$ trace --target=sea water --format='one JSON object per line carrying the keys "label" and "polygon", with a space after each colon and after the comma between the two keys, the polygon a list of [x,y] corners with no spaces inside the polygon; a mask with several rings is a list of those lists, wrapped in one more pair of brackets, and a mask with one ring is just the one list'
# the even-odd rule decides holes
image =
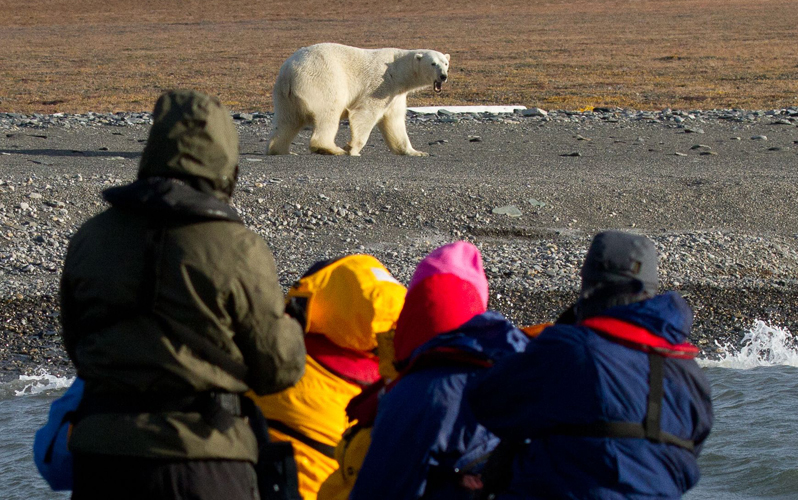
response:
{"label": "sea water", "polygon": [[[685,500],[709,500],[798,499],[798,375],[798,349],[795,338],[785,330],[758,321],[746,336],[741,346],[722,346],[724,353],[716,360],[699,360],[712,384],[715,416],[715,424],[699,460],[703,477],[698,485],[685,496]],[[32,461],[32,443],[34,433],[46,420],[50,403],[71,384],[72,379],[55,377],[43,373],[0,385],[0,500],[40,500],[68,498],[69,494],[52,492],[39,475]]]}
{"label": "sea water", "polygon": [[698,362],[703,366],[712,385],[715,423],[699,459],[702,476],[699,485],[684,497],[689,500],[798,499],[798,399],[798,340],[787,331],[758,321],[744,339],[740,349],[722,345],[725,352],[718,360]]}
{"label": "sea water", "polygon": [[69,494],[53,492],[44,480],[40,477],[32,459],[32,446],[34,433],[46,422],[50,404],[70,386],[74,378],[62,378],[43,373],[36,376],[22,376],[17,380],[8,383],[0,384],[0,500],[40,500],[69,498]]}

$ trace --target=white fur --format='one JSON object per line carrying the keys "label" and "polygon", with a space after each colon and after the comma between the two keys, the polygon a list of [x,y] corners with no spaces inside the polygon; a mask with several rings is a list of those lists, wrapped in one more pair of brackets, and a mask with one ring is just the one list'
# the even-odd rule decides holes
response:
{"label": "white fur", "polygon": [[[314,128],[310,141],[310,150],[314,153],[358,156],[368,139],[373,127],[377,125],[391,151],[402,155],[427,156],[412,148],[406,129],[406,97],[409,92],[444,81],[448,78],[449,55],[431,50],[405,50],[392,48],[364,49],[329,43],[322,43],[299,49],[281,67],[273,92],[275,112],[273,134],[269,140],[268,154],[289,154],[291,142],[304,126],[310,125]],[[341,119],[349,118],[352,137],[344,150],[334,143]]]}

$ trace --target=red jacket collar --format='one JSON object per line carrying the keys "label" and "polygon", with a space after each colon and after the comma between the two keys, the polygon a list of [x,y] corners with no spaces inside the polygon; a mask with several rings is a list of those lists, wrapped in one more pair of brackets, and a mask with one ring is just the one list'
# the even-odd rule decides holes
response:
{"label": "red jacket collar", "polygon": [[335,344],[323,335],[308,333],[305,338],[305,343],[308,354],[325,368],[341,378],[357,385],[366,386],[380,379],[378,359],[373,354],[344,348]]}
{"label": "red jacket collar", "polygon": [[655,352],[666,357],[685,359],[694,359],[700,351],[697,347],[689,343],[673,344],[641,327],[615,318],[596,316],[584,320],[580,324],[590,328],[609,340],[624,345],[628,347],[646,352]]}

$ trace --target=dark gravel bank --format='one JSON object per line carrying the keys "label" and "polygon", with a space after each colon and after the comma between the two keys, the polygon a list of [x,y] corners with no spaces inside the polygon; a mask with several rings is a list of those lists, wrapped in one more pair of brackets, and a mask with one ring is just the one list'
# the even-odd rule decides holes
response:
{"label": "dark gravel bank", "polygon": [[[658,114],[606,109],[594,113],[534,112],[512,115],[441,115],[411,117],[407,126],[415,148],[432,154],[427,159],[391,156],[376,130],[360,158],[332,158],[307,155],[307,131],[294,144],[295,155],[284,157],[263,156],[271,122],[268,114],[237,115],[241,135],[242,175],[233,201],[249,226],[268,240],[277,260],[282,285],[286,287],[316,260],[346,253],[363,252],[377,255],[400,280],[408,281],[417,261],[438,244],[467,238],[481,247],[491,287],[491,306],[521,324],[551,320],[575,298],[579,265],[592,235],[603,228],[625,229],[649,235],[660,249],[661,286],[682,291],[697,312],[693,340],[711,357],[722,344],[736,345],[757,319],[798,332],[798,212],[793,201],[798,198],[798,109],[766,111],[666,111]],[[0,377],[11,377],[43,368],[56,373],[70,369],[59,340],[57,282],[69,235],[87,218],[103,209],[101,190],[133,180],[148,128],[149,115],[20,116],[0,114]]]}

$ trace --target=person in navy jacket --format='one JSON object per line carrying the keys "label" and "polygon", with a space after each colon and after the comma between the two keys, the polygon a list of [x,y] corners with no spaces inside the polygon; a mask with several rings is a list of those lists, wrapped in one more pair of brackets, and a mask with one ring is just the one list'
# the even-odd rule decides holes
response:
{"label": "person in navy jacket", "polygon": [[657,295],[657,255],[653,243],[645,237],[610,230],[595,236],[581,270],[582,284],[579,298],[572,310],[530,342],[525,352],[505,357],[481,377],[470,382],[466,397],[478,421],[503,441],[492,462],[502,460],[510,477],[493,486],[485,476],[486,487],[501,500],[551,498],[586,499],[627,499],[678,498],[699,481],[698,456],[714,422],[709,383],[694,359],[699,350],[687,342],[694,315],[685,300],[675,291]]}
{"label": "person in navy jacket", "polygon": [[397,321],[394,342],[399,377],[388,386],[380,400],[371,436],[371,443],[350,496],[350,500],[396,500],[425,499],[468,500],[480,486],[479,471],[499,439],[478,424],[470,408],[463,402],[463,391],[468,381],[503,357],[524,350],[529,338],[497,312],[487,310],[488,286],[479,252],[472,244],[460,241],[436,249],[419,264],[411,280],[402,310]]}

